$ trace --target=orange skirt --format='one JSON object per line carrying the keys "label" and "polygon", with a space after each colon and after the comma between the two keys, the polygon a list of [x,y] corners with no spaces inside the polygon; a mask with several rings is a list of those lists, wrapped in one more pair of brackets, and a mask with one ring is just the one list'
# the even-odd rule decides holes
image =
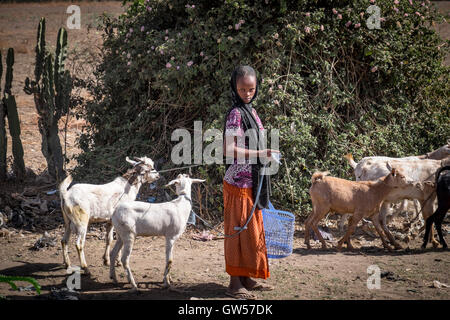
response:
{"label": "orange skirt", "polygon": [[[266,279],[270,276],[264,232],[262,213],[261,209],[256,208],[253,216],[246,229],[236,236],[230,237],[225,237],[224,244],[226,271],[230,276],[241,276]],[[251,213],[253,205],[252,192],[252,188],[239,188],[223,181],[224,213],[224,224],[225,234],[230,235],[239,232],[233,228],[237,226],[243,227]]]}

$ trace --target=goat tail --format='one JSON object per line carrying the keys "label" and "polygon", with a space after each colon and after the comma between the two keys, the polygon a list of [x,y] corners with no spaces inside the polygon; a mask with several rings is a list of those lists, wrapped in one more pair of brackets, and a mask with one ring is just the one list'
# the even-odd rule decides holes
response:
{"label": "goat tail", "polygon": [[450,166],[446,165],[448,166],[444,166],[439,169],[438,170],[436,173],[436,185],[437,185],[439,177],[442,171],[449,170],[450,170]]}
{"label": "goat tail", "polygon": [[357,165],[358,164],[354,161],[352,153],[349,153],[345,155],[344,154],[344,158],[346,158],[352,168],[355,169]]}
{"label": "goat tail", "polygon": [[71,175],[69,174],[61,183],[59,187],[59,191],[62,203],[63,202],[65,202],[66,194],[67,194],[67,190],[70,184],[72,183],[73,179]]}
{"label": "goat tail", "polygon": [[314,184],[315,182],[323,179],[323,177],[329,174],[329,171],[325,171],[327,172],[317,172],[313,173],[311,180],[311,183]]}

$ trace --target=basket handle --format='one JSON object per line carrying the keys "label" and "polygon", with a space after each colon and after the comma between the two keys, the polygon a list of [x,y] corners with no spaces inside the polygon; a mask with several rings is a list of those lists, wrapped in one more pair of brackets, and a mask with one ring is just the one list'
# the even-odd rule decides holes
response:
{"label": "basket handle", "polygon": [[269,210],[275,210],[275,209],[271,202],[269,201],[268,207],[269,205]]}

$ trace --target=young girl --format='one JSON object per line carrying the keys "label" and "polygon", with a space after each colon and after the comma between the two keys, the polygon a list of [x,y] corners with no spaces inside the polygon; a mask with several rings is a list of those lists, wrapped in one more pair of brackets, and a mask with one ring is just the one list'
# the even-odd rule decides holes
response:
{"label": "young girl", "polygon": [[[230,163],[230,157],[232,164],[227,166],[223,184],[224,208],[224,226],[226,235],[231,235],[236,233],[235,227],[242,227],[249,217],[255,200],[259,179],[263,179],[262,188],[255,212],[246,229],[237,235],[225,238],[224,244],[226,271],[230,276],[230,282],[226,294],[237,299],[253,299],[257,297],[249,291],[258,290],[274,290],[271,286],[254,280],[251,278],[260,278],[265,279],[270,276],[268,266],[267,250],[265,244],[262,214],[261,209],[267,207],[270,190],[270,181],[267,176],[259,176],[261,164],[257,159],[270,158],[271,154],[280,151],[268,149],[251,149],[252,144],[245,140],[244,132],[251,129],[262,134],[264,128],[255,110],[251,105],[252,101],[256,98],[258,90],[256,75],[254,69],[248,66],[239,66],[233,72],[230,83],[231,87],[233,104],[226,115],[224,136],[226,163]],[[255,139],[259,139],[254,135]]]}

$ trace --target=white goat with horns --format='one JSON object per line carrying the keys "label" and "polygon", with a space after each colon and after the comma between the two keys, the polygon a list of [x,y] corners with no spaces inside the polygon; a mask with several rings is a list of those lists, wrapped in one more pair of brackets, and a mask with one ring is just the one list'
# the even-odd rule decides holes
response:
{"label": "white goat with horns", "polygon": [[[170,202],[160,203],[149,203],[137,201],[122,202],[116,209],[112,217],[112,221],[118,237],[110,256],[111,261],[115,261],[119,250],[123,247],[121,261],[126,271],[128,280],[132,286],[131,291],[138,291],[137,286],[134,280],[130,267],[129,262],[132,249],[136,236],[165,236],[166,240],[166,265],[164,275],[164,286],[169,287],[171,282],[170,277],[170,271],[173,259],[172,252],[173,246],[176,240],[181,236],[185,229],[192,208],[191,191],[191,184],[206,181],[199,179],[191,179],[187,174],[179,174],[176,179],[169,182],[166,186],[175,184],[178,197]],[[110,278],[117,284],[114,262],[110,266]]]}
{"label": "white goat with horns", "polygon": [[84,255],[84,247],[87,230],[89,222],[107,222],[106,250],[103,257],[105,266],[110,264],[109,255],[110,248],[113,237],[113,228],[111,222],[111,217],[117,205],[122,202],[135,200],[142,183],[151,183],[159,178],[159,173],[155,170],[153,161],[148,157],[134,158],[139,161],[134,161],[126,157],[126,161],[134,166],[125,173],[125,174],[116,178],[111,182],[103,185],[85,184],[76,184],[67,190],[72,181],[72,177],[70,175],[60,184],[59,189],[61,201],[61,205],[65,226],[65,233],[61,241],[63,252],[63,257],[65,266],[70,272],[71,268],[71,263],[69,258],[67,245],[70,239],[72,228],[76,231],[77,236],[76,247],[82,268],[86,274],[90,274]]}

